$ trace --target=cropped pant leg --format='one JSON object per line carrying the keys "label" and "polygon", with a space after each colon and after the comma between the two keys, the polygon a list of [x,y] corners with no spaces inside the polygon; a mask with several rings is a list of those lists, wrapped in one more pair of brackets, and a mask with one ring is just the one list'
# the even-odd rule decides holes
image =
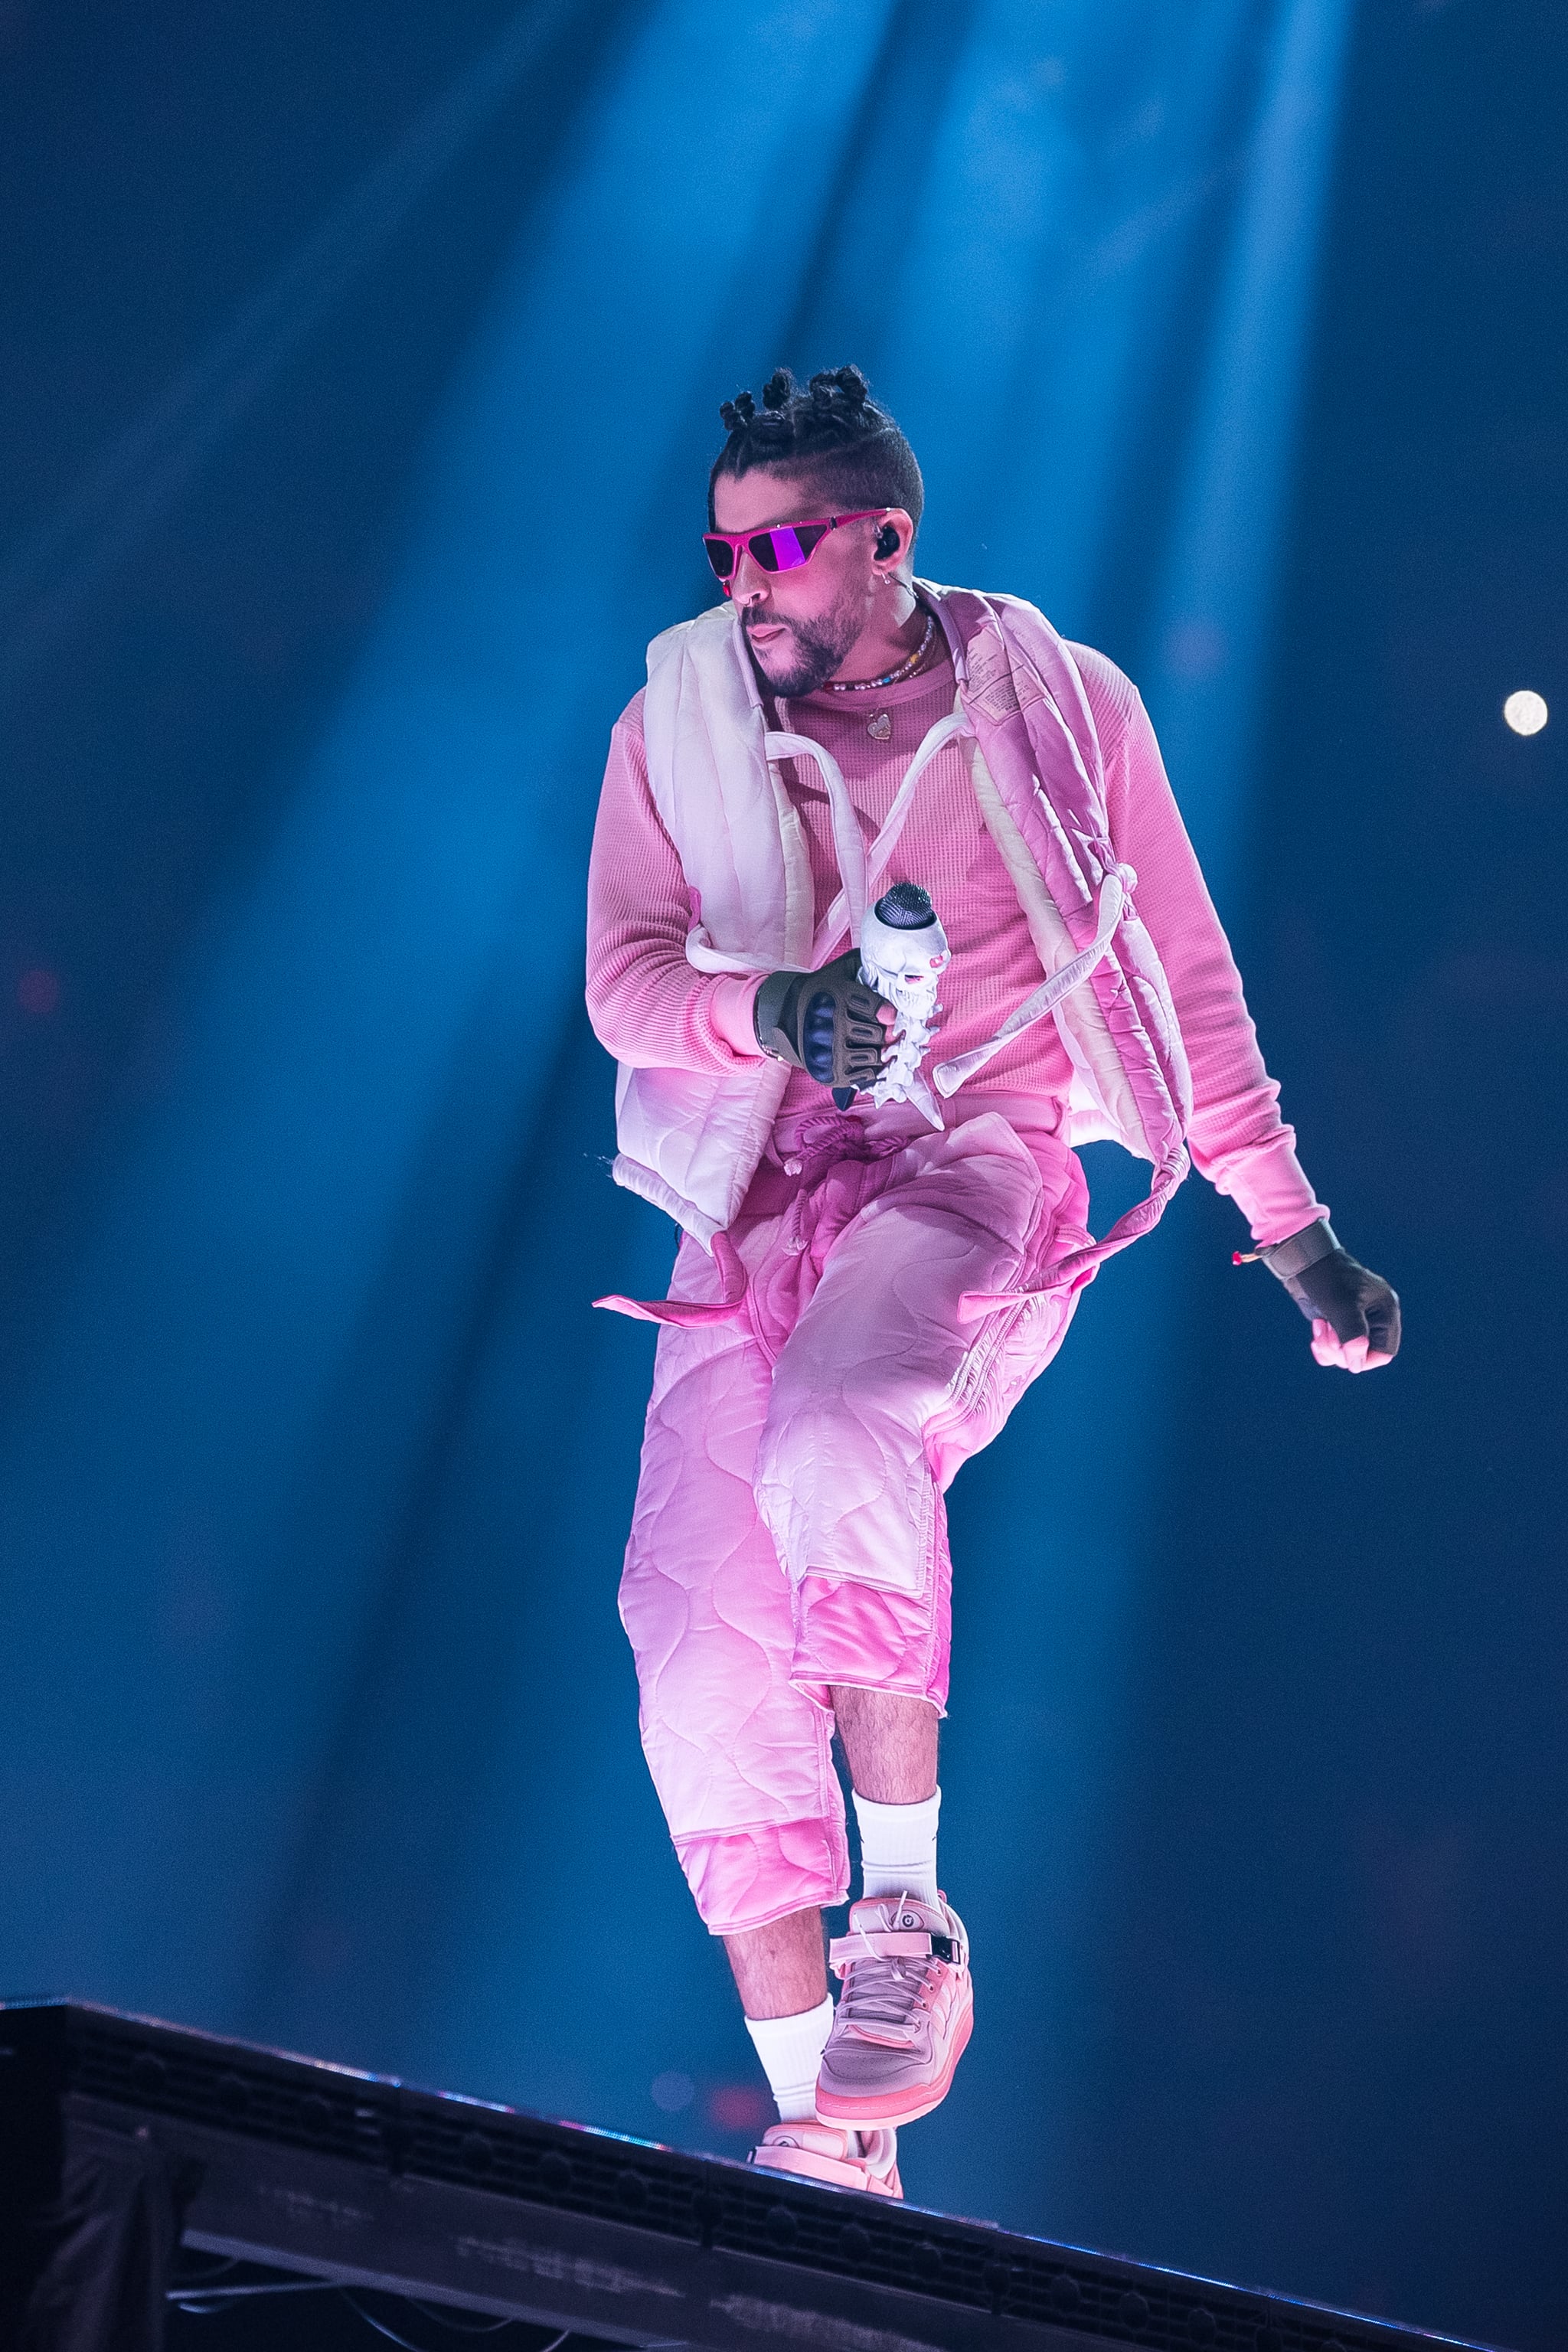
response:
{"label": "cropped pant leg", "polygon": [[888,1186],[833,1238],[819,1281],[778,1355],[759,1447],[756,1493],[792,1591],[795,1685],[823,1705],[833,1684],[880,1689],[925,1699],[945,1712],[951,1643],[951,1571],[944,1496],[960,1465],[995,1434],[1026,1386],[1055,1355],[1072,1316],[1077,1293],[1034,1297],[973,1319],[963,1310],[964,1293],[1026,1292],[1054,1257],[1082,1244],[1087,1194],[1079,1161],[1062,1146],[1043,1163],[1000,1117],[986,1115],[910,1149]]}
{"label": "cropped pant leg", "polygon": [[[1026,1291],[1054,1257],[1082,1243],[1087,1198],[1079,1162],[1064,1147],[1042,1159],[994,1114],[913,1144],[882,1163],[840,1162],[814,1187],[795,1215],[762,1221],[737,1238],[752,1281],[748,1321],[661,1331],[620,1606],[638,1668],[643,1743],[679,1855],[705,1924],[721,1935],[845,1899],[848,1874],[843,1805],[830,1755],[829,1687],[837,1683],[896,1691],[945,1708],[952,1623],[944,1492],[962,1462],[989,1441],[1065,1334],[1075,1296],[1030,1297],[972,1321],[961,1310],[964,1292]],[[719,1296],[712,1262],[685,1243],[670,1296],[700,1300]]]}
{"label": "cropped pant leg", "polygon": [[[843,1802],[830,1752],[832,1720],[792,1683],[794,1640],[790,1591],[754,1496],[756,1447],[768,1400],[772,1363],[751,1332],[726,1327],[661,1331],[645,1433],[641,1475],[620,1591],[621,1615],[637,1662],[642,1742],[678,1854],[703,1921],[715,1935],[757,1927],[802,1908],[842,1903],[849,1882]],[[677,1286],[700,1295],[709,1263],[693,1244],[684,1244]]]}

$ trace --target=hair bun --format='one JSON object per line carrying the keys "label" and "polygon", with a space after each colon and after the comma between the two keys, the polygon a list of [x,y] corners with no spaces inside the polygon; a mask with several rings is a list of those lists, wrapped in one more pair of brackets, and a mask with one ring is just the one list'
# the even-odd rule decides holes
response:
{"label": "hair bun", "polygon": [[857,367],[850,365],[833,371],[820,371],[810,379],[809,391],[814,405],[820,411],[830,410],[842,403],[851,415],[858,416],[868,404],[869,389],[867,380]]}
{"label": "hair bun", "polygon": [[[803,382],[784,365],[769,374],[757,399],[747,391],[719,404],[727,438],[710,473],[710,520],[714,486],[721,477],[737,480],[759,467],[791,473],[826,503],[811,510],[825,513],[830,506],[847,511],[901,508],[918,526],[923,506],[923,485],[912,450],[884,406],[872,398],[867,378],[858,366],[848,364],[817,372]],[[876,543],[879,559],[894,552],[893,535],[883,532]]]}

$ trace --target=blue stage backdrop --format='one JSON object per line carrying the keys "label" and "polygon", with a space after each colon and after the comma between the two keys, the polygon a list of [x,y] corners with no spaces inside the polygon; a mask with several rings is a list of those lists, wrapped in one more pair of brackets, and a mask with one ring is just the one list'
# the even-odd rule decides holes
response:
{"label": "blue stage backdrop", "polygon": [[[948,2106],[909,2136],[905,2181],[922,2202],[1544,2350],[1561,2340],[1567,1900],[1558,1334],[1568,1302],[1564,794],[1568,33],[1521,0],[547,0],[115,9],[91,0],[68,21],[0,10],[0,220],[15,295],[0,642],[12,786],[0,814],[0,1976],[730,2154],[766,2118],[721,1954],[693,1916],[637,1752],[635,1685],[614,1609],[653,1336],[589,1310],[595,1291],[662,1288],[671,1228],[610,1185],[611,1074],[580,1008],[584,874],[603,748],[652,633],[712,596],[697,538],[720,398],[771,370],[859,361],[912,436],[928,478],[927,572],[1027,594],[1142,686],[1314,1179],[1348,1242],[1405,1296],[1407,1351],[1374,1381],[1318,1372],[1284,1294],[1229,1262],[1240,1221],[1194,1179],[1154,1240],[1104,1270],[1062,1359],[952,1494],[957,1653],[944,1758],[943,1874],[976,1939],[978,2032]],[[1101,1221],[1141,1180],[1103,1146],[1089,1155]],[[1528,686],[1556,711],[1542,735],[1510,734],[1501,699]]]}

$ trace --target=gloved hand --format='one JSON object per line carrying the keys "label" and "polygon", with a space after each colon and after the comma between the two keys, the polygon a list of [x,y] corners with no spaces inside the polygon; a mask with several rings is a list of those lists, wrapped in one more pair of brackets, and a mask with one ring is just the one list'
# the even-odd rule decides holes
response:
{"label": "gloved hand", "polygon": [[762,1051],[805,1070],[821,1085],[831,1087],[841,1108],[847,1108],[856,1092],[875,1086],[886,1056],[889,1030],[896,1015],[889,1001],[859,980],[860,950],[854,947],[816,972],[776,971],[764,981],[754,1002],[753,1024]]}
{"label": "gloved hand", "polygon": [[1258,1254],[1283,1283],[1312,1326],[1311,1351],[1318,1363],[1359,1372],[1388,1363],[1397,1353],[1402,1335],[1398,1297],[1383,1278],[1359,1264],[1342,1247],[1325,1220]]}

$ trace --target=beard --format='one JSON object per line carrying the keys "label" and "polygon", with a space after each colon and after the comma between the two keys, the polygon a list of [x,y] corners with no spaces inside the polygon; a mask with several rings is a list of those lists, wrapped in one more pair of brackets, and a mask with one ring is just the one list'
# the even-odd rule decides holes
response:
{"label": "beard", "polygon": [[751,645],[752,656],[773,693],[789,700],[816,692],[842,665],[860,633],[864,614],[864,600],[851,592],[816,620],[784,620],[773,614],[769,624],[784,627],[787,638],[764,650]]}

